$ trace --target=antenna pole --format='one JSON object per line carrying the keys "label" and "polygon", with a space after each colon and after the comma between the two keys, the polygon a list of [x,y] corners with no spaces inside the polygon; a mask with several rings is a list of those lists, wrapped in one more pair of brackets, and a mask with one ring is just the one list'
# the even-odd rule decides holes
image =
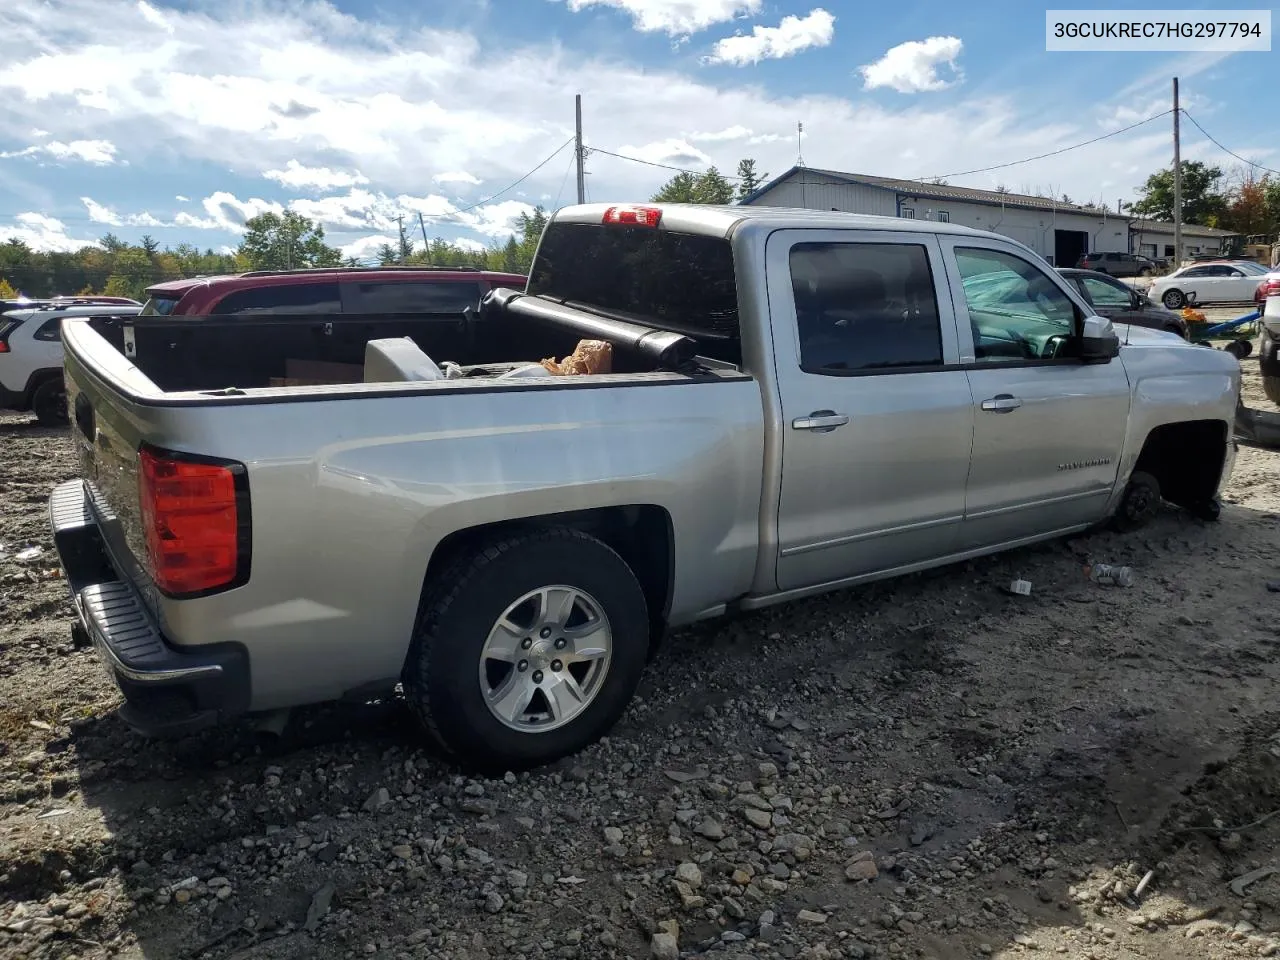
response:
{"label": "antenna pole", "polygon": [[1173,80],[1173,99],[1174,197],[1173,208],[1175,251],[1174,261],[1172,265],[1175,271],[1179,268],[1183,256],[1182,237],[1182,175],[1180,159],[1180,127],[1179,82],[1177,76]]}
{"label": "antenna pole", "polygon": [[798,121],[797,126],[797,166],[802,167],[805,165],[802,153],[802,145],[803,123]]}
{"label": "antenna pole", "polygon": [[575,153],[576,169],[577,203],[581,204],[585,203],[585,190],[584,167],[585,156],[583,144],[582,103],[581,95],[577,94],[575,98]]}

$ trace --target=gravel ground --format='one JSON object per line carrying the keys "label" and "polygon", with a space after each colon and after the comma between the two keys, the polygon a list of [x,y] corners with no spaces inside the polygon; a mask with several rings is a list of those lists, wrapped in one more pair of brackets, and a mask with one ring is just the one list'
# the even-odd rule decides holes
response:
{"label": "gravel ground", "polygon": [[[488,781],[466,779],[420,745],[406,709],[398,702],[301,710],[278,739],[242,725],[170,744],[135,738],[112,713],[118,697],[92,652],[71,646],[68,607],[45,524],[47,490],[74,472],[67,435],[0,416],[0,958],[595,958],[707,956],[734,958],[983,957],[1055,954],[1078,958],[1270,956],[1280,951],[1280,874],[1260,877],[1236,893],[1230,881],[1280,859],[1280,773],[1280,711],[1275,706],[1280,597],[1265,585],[1280,578],[1280,454],[1242,447],[1221,523],[1208,525],[1171,510],[1136,535],[1095,534],[705,626],[676,635],[648,672],[641,695],[611,738],[555,768]],[[1094,586],[1081,572],[1089,560],[1132,565],[1137,582],[1129,589]],[[1267,409],[1250,359],[1246,402]],[[999,589],[1017,575],[1034,582],[1029,598]]]}

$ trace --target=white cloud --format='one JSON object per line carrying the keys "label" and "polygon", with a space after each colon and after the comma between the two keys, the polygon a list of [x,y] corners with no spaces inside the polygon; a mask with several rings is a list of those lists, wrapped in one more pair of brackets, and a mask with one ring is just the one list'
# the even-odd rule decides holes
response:
{"label": "white cloud", "polygon": [[376,257],[379,250],[383,245],[398,246],[398,239],[385,235],[377,234],[362,237],[340,247],[341,254],[345,257],[363,260]]}
{"label": "white cloud", "polygon": [[82,203],[86,206],[89,218],[91,222],[113,225],[120,225],[124,222],[119,215],[109,208],[102,205],[87,197],[81,197]]}
{"label": "white cloud", "polygon": [[[304,197],[338,207],[336,214],[366,216],[350,195],[357,186],[373,196],[374,217],[358,229],[325,224],[330,241],[338,246],[371,234],[396,235],[384,218],[403,212],[407,226],[421,208],[433,235],[487,239],[475,226],[505,227],[504,215],[460,214],[432,172],[465,172],[487,184],[511,184],[572,135],[573,91],[584,90],[584,119],[592,146],[674,166],[732,171],[743,156],[754,157],[760,170],[785,171],[796,157],[795,124],[805,121],[804,157],[813,166],[905,177],[939,175],[1037,154],[1094,137],[1106,103],[1145,102],[1146,96],[1113,98],[1084,111],[1049,113],[1034,89],[916,99],[889,107],[868,96],[775,92],[764,86],[676,65],[628,62],[625,46],[582,50],[550,40],[521,41],[352,17],[322,2],[162,6],[172,35],[145,25],[133,0],[0,0],[0,18],[11,54],[0,62],[0,97],[9,131],[49,130],[21,143],[99,141],[127,146],[128,161],[111,166],[112,189],[84,186],[73,192],[137,198],[129,209],[149,209],[212,246],[234,241],[243,218],[273,204],[283,210],[305,194],[259,180],[264,170],[287,170],[290,159],[304,167],[356,171],[370,182]],[[1052,182],[1075,198],[1097,193],[1099,169],[1152,171],[1168,164],[1167,131],[1157,122],[1099,144],[999,173],[1008,182]],[[621,201],[648,198],[673,172],[593,152],[589,159],[591,196]],[[493,204],[573,196],[570,151],[566,151]],[[218,205],[214,190],[249,199],[244,210]],[[177,188],[196,201],[171,201],[172,171],[190,174]],[[227,170],[227,181],[210,180],[208,170]],[[1121,184],[1136,185],[1143,177],[1115,175]],[[956,181],[986,187],[987,177]]]}
{"label": "white cloud", "polygon": [[81,197],[81,201],[85,205],[90,222],[116,226],[125,225],[147,227],[170,227],[174,224],[164,222],[147,211],[125,215],[120,214],[111,208],[99,203],[88,197]]}
{"label": "white cloud", "polygon": [[183,195],[176,195],[175,199],[180,202],[190,202],[189,198]]}
{"label": "white cloud", "polygon": [[19,213],[10,226],[0,226],[0,238],[21,240],[33,249],[40,251],[72,252],[87,246],[98,246],[96,240],[71,238],[67,234],[65,225],[61,220],[34,212]]}
{"label": "white cloud", "polygon": [[[253,197],[248,200],[241,200],[234,194],[220,189],[200,202],[209,218],[220,228],[235,233],[243,233],[245,222],[270,211],[274,214],[283,214],[285,208],[274,202]],[[193,227],[204,224],[188,223]],[[178,214],[178,219],[182,218],[183,214]]]}
{"label": "white cloud", "polygon": [[[858,67],[866,89],[887,87],[902,93],[930,92],[945,89],[960,81],[963,75],[955,62],[964,47],[960,38],[949,36],[934,36],[921,41],[909,41],[890,48],[878,61]],[[953,78],[947,80],[939,75],[939,68],[949,67]]]}
{"label": "white cloud", "polygon": [[108,165],[115,162],[116,147],[108,140],[75,140],[68,143],[55,140],[44,144],[33,145],[22,150],[0,153],[0,158],[13,158],[27,156],[47,156],[57,160],[77,160],[96,165]]}
{"label": "white cloud", "polygon": [[706,62],[741,66],[758,63],[764,59],[780,59],[792,56],[809,48],[829,46],[833,38],[835,17],[823,8],[816,8],[803,18],[793,15],[784,16],[777,27],[754,26],[750,35],[741,34],[719,40],[714,46],[712,54],[706,58]]}
{"label": "white cloud", "polygon": [[463,237],[454,241],[456,245],[466,250],[474,252],[482,252],[487,249],[486,245],[478,241]]}
{"label": "white cloud", "polygon": [[175,28],[163,14],[144,0],[137,0],[137,10],[146,21],[153,26],[161,29],[170,34],[174,33]]}
{"label": "white cloud", "polygon": [[684,166],[709,165],[713,162],[708,155],[683,139],[669,138],[638,146],[624,145],[617,152],[621,155],[650,163],[663,164],[671,166]]}
{"label": "white cloud", "polygon": [[685,135],[686,140],[712,143],[739,140],[752,136],[753,131],[746,127],[738,125],[718,130],[719,131],[699,132],[693,132]]}
{"label": "white cloud", "polygon": [[595,6],[611,7],[630,14],[635,29],[642,32],[664,32],[673,36],[685,36],[740,16],[759,13],[763,0],[567,0],[569,8],[576,12]]}
{"label": "white cloud", "polygon": [[439,184],[450,183],[462,183],[472,185],[479,185],[482,181],[477,178],[473,175],[464,171],[451,171],[437,174],[432,177],[433,181]]}
{"label": "white cloud", "polygon": [[312,188],[323,190],[331,190],[368,184],[370,180],[357,171],[351,172],[331,169],[327,167],[309,167],[300,163],[295,159],[290,159],[283,170],[277,169],[264,171],[263,177],[294,189]]}

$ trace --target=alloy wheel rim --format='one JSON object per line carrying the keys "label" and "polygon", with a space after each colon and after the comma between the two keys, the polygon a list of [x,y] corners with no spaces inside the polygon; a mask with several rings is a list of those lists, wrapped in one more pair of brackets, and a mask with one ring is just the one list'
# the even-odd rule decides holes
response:
{"label": "alloy wheel rim", "polygon": [[539,587],[522,595],[505,609],[488,634],[480,656],[478,677],[484,702],[494,718],[509,728],[524,733],[543,733],[562,727],[579,717],[596,699],[608,674],[612,652],[612,629],[601,604],[588,592],[572,586],[558,584]]}

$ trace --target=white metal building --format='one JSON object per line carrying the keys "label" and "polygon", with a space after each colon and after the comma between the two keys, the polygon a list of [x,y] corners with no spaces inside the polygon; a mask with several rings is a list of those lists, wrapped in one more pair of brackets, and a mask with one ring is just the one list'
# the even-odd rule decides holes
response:
{"label": "white metal building", "polygon": [[744,204],[814,209],[950,222],[1001,233],[1028,246],[1055,265],[1073,266],[1085,252],[1130,252],[1129,219],[1116,214],[1060,202],[1047,198],[794,166],[740,201]]}
{"label": "white metal building", "polygon": [[[1174,226],[1173,222],[1139,219],[1130,221],[1130,231],[1132,238],[1132,252],[1144,255],[1153,259],[1162,258],[1173,264],[1175,260],[1175,242]],[[1192,224],[1183,224],[1182,229],[1182,254],[1177,263],[1197,255],[1222,253],[1228,239],[1240,235],[1230,231]]]}

